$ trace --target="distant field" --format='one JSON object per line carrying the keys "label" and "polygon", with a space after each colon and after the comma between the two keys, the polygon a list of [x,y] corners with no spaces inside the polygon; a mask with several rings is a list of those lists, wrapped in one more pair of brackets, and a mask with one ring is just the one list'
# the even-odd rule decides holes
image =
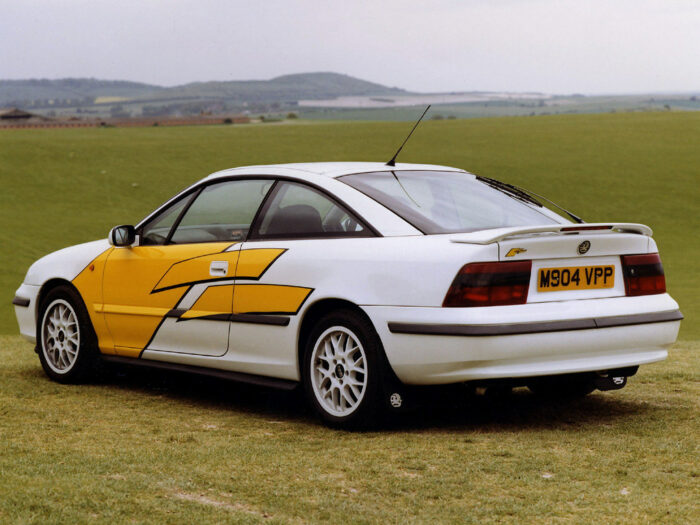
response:
{"label": "distant field", "polygon": [[[523,97],[510,99],[476,101],[472,102],[434,104],[427,118],[469,118],[519,116],[542,116],[562,114],[580,114],[638,112],[675,110],[684,111],[700,111],[700,97],[691,95],[656,95],[566,96],[555,96],[551,97],[543,95],[541,99]],[[298,111],[301,118],[319,120],[414,121],[426,105],[422,106],[371,108],[300,107]]]}
{"label": "distant field", "polygon": [[700,393],[700,343],[678,343],[668,361],[644,367],[623,391],[593,394],[572,404],[544,403],[520,388],[504,399],[450,397],[411,414],[393,418],[375,432],[349,433],[330,430],[315,422],[298,396],[188,377],[132,371],[93,385],[65,386],[51,382],[43,374],[31,346],[16,336],[0,338],[0,523],[466,523],[698,523],[698,416]]}
{"label": "distant field", "polygon": [[[0,130],[0,242],[3,271],[0,280],[0,333],[15,333],[16,327],[10,301],[29,264],[38,257],[61,247],[106,236],[111,225],[136,222],[178,190],[213,171],[238,165],[319,160],[387,160],[408,131],[406,123],[329,122],[311,123],[302,121],[298,124],[120,129]],[[546,195],[590,221],[607,220],[642,222],[653,226],[665,265],[670,292],[677,298],[686,317],[681,334],[684,339],[700,339],[700,275],[698,271],[700,218],[700,113],[659,113],[549,116],[545,117],[428,121],[422,124],[403,152],[401,161],[446,164],[521,185]]]}

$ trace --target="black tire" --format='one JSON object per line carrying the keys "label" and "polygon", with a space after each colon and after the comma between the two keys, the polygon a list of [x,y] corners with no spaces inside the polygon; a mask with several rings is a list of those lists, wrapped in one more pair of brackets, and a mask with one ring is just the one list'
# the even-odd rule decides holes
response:
{"label": "black tire", "polygon": [[537,378],[526,385],[532,392],[539,397],[550,400],[571,400],[584,397],[592,392],[596,389],[595,381],[593,375],[589,373],[577,373]]}
{"label": "black tire", "polygon": [[[37,320],[37,349],[42,367],[47,376],[60,383],[69,384],[81,383],[94,378],[100,365],[99,353],[96,336],[83,300],[74,288],[65,285],[54,288],[42,299]],[[75,322],[58,323],[62,311],[65,319],[75,318]],[[54,341],[49,329],[54,327],[59,326]]]}
{"label": "black tire", "polygon": [[[320,319],[313,328],[305,344],[301,375],[308,400],[314,410],[326,424],[335,428],[350,429],[364,429],[374,425],[382,408],[381,400],[385,370],[383,349],[379,338],[369,320],[361,314],[352,310],[337,310],[327,314]],[[359,344],[356,351],[349,350],[347,359],[341,358],[330,364],[325,356],[321,357],[315,349],[335,334],[339,335],[342,341],[343,333],[349,333]],[[351,361],[357,363],[363,353],[364,374],[348,366]],[[364,382],[364,389],[354,388],[349,382]],[[330,396],[324,398],[323,389],[333,390]],[[343,404],[348,405],[354,401],[356,406],[343,408]],[[333,406],[338,397],[338,408],[334,411]],[[327,373],[329,377],[323,377],[323,373]],[[324,368],[325,372],[321,372],[319,367]]]}

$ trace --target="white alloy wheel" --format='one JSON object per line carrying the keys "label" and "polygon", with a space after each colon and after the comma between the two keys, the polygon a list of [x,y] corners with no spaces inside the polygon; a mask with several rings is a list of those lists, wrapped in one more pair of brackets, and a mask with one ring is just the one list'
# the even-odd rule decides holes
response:
{"label": "white alloy wheel", "polygon": [[317,339],[312,352],[310,363],[310,373],[312,389],[318,402],[327,413],[337,417],[344,417],[353,413],[360,405],[365,395],[368,384],[368,374],[367,357],[364,349],[357,336],[347,328],[342,326],[332,326],[323,332]]}
{"label": "white alloy wheel", "polygon": [[47,364],[56,374],[66,374],[72,369],[76,362],[80,346],[80,332],[77,314],[70,303],[62,299],[56,299],[47,306],[43,317],[41,331],[41,348]]}

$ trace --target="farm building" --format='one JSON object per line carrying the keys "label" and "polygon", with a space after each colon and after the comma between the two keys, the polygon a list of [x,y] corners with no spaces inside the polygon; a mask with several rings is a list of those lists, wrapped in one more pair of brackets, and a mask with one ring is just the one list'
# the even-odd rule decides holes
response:
{"label": "farm building", "polygon": [[33,118],[40,118],[39,116],[25,111],[18,108],[0,108],[0,120],[8,120],[15,121],[28,119]]}

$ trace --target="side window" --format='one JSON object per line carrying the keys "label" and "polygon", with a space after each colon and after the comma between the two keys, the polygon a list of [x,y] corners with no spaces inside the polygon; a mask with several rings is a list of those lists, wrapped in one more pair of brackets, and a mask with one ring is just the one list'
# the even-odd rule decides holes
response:
{"label": "side window", "polygon": [[165,244],[171,229],[175,222],[186,205],[192,199],[192,194],[181,199],[164,210],[142,227],[140,245],[161,245]]}
{"label": "side window", "polygon": [[245,239],[251,224],[260,205],[273,183],[271,180],[234,180],[209,185],[204,188],[187,210],[176,228],[170,242],[176,244],[210,242],[224,242],[239,241]]}
{"label": "side window", "polygon": [[337,204],[324,194],[310,187],[300,184],[289,182],[279,182],[271,198],[263,211],[261,221],[252,236],[256,238],[283,238],[365,236],[372,235],[359,221],[356,217]]}

